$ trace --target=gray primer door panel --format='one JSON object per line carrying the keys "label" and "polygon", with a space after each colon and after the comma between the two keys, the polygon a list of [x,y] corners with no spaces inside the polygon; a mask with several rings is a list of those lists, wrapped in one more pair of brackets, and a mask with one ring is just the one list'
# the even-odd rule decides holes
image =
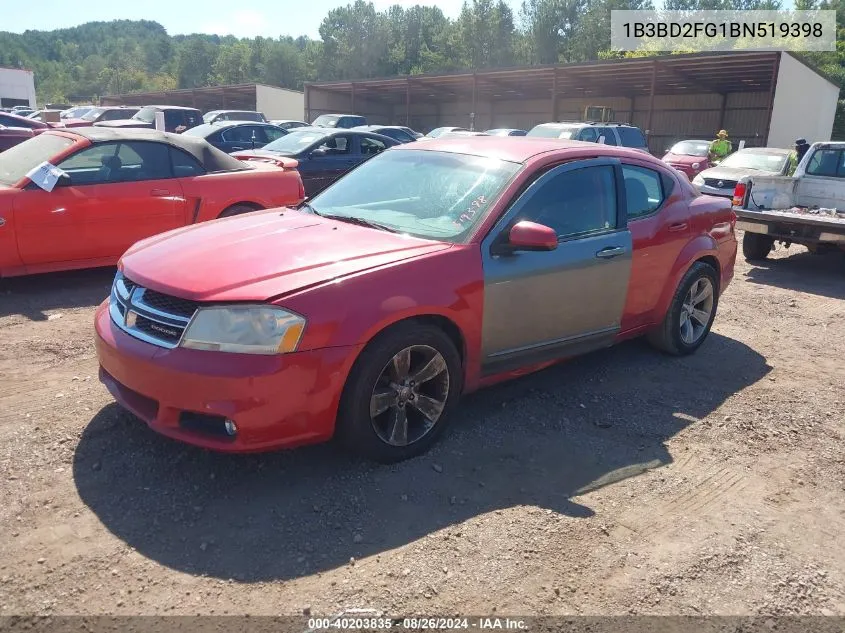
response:
{"label": "gray primer door panel", "polygon": [[[619,331],[627,295],[632,259],[632,238],[620,209],[617,224],[620,228],[560,241],[556,250],[543,252],[524,251],[497,255],[490,252],[500,233],[507,231],[516,221],[533,219],[521,212],[524,199],[555,172],[578,168],[576,163],[556,168],[536,181],[511,208],[481,244],[485,286],[482,334],[482,371],[487,374],[575,354],[610,345]],[[618,206],[624,209],[624,189],[618,186]],[[618,249],[615,256],[608,258],[597,255],[608,249]],[[608,165],[607,161],[579,161],[585,165]]]}

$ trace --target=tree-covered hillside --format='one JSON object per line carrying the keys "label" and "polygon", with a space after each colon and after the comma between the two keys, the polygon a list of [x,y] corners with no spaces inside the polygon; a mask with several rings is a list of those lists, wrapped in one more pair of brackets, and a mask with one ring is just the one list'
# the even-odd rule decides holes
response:
{"label": "tree-covered hillside", "polygon": [[[50,31],[0,32],[0,65],[34,69],[39,101],[88,101],[104,94],[191,87],[252,81],[300,89],[304,81],[370,77],[537,63],[583,61],[614,55],[609,52],[610,9],[652,9],[652,0],[525,0],[517,16],[503,0],[468,0],[456,20],[449,19],[435,6],[392,7],[380,13],[372,3],[359,0],[328,12],[319,29],[320,38],[292,37],[242,39],[199,34],[170,36],[156,21],[128,21],[94,22],[72,28]],[[666,0],[666,9],[777,8],[780,0]],[[845,85],[845,43],[840,42],[839,52],[811,55],[811,61]],[[833,8],[845,20],[845,0],[834,0],[818,5],[816,0],[796,0],[797,8]]]}

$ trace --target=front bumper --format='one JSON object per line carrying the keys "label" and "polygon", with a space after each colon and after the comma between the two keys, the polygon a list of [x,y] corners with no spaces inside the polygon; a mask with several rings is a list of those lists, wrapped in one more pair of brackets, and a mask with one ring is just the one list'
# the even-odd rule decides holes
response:
{"label": "front bumper", "polygon": [[733,198],[734,188],[718,188],[705,185],[695,185],[701,194],[716,196],[722,197]]}
{"label": "front bumper", "polygon": [[[107,300],[97,308],[95,317],[96,347],[100,365],[100,379],[119,403],[161,434],[192,444],[219,451],[246,452],[269,450],[325,441],[333,435],[339,398],[349,370],[361,346],[328,348],[277,356],[222,353],[179,348],[166,349],[138,340],[119,329],[110,319]],[[217,432],[225,419],[234,420],[238,430],[234,437]]]}

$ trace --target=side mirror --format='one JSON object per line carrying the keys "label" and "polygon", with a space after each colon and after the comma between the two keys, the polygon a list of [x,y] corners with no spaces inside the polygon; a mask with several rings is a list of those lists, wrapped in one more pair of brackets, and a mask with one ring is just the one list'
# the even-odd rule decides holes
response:
{"label": "side mirror", "polygon": [[550,227],[530,221],[520,221],[511,228],[508,234],[507,244],[511,250],[518,251],[551,251],[556,249],[558,245],[558,240],[556,232]]}
{"label": "side mirror", "polygon": [[70,175],[64,172],[62,172],[57,181],[55,186],[61,187],[65,186],[69,186],[72,184]]}
{"label": "side mirror", "polygon": [[322,157],[327,155],[327,150],[323,148],[317,148],[312,151],[310,155],[313,158],[318,157]]}

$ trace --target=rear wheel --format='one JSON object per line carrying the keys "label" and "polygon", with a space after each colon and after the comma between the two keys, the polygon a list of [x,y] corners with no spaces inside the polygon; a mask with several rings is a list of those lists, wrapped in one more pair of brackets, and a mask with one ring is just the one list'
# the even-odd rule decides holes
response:
{"label": "rear wheel", "polygon": [[679,356],[693,353],[703,343],[710,331],[716,313],[718,302],[718,278],[716,270],[711,266],[702,262],[696,262],[682,279],[661,325],[648,335],[649,342],[658,349],[666,353]]}
{"label": "rear wheel", "polygon": [[774,240],[768,236],[758,233],[746,232],[743,237],[743,254],[746,260],[752,261],[765,259],[771,251],[774,243]]}
{"label": "rear wheel", "polygon": [[458,352],[450,338],[437,327],[420,324],[406,324],[389,330],[369,344],[356,362],[345,387],[338,416],[338,437],[346,447],[356,453],[383,463],[398,462],[425,452],[444,429],[461,391],[461,364]]}
{"label": "rear wheel", "polygon": [[218,217],[220,218],[229,217],[242,214],[247,213],[258,210],[259,208],[245,204],[236,204],[229,207],[222,212]]}

